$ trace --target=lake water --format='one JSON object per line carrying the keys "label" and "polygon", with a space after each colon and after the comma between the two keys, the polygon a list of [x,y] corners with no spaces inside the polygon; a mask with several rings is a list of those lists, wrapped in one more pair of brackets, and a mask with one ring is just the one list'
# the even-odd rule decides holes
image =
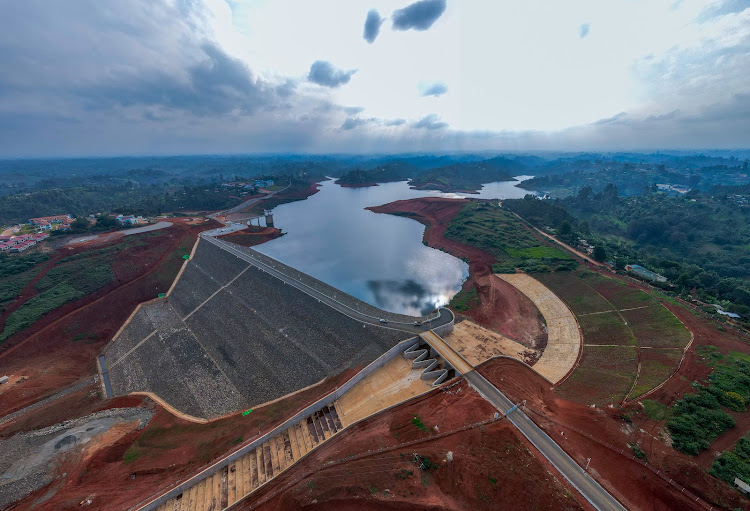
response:
{"label": "lake water", "polygon": [[368,211],[364,208],[404,199],[429,196],[492,198],[520,198],[529,192],[516,187],[518,182],[487,183],[480,194],[444,194],[439,192],[410,190],[406,182],[387,183],[365,188],[344,188],[331,181],[324,181],[319,192],[305,200],[283,205],[274,209],[274,225],[288,234],[254,248],[259,251],[381,309],[402,314],[420,315],[447,304],[468,276],[468,265],[455,257],[422,244],[423,225],[412,219]]}

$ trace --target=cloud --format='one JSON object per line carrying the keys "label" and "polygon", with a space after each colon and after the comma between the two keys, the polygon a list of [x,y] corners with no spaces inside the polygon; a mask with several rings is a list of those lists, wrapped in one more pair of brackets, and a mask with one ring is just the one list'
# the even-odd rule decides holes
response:
{"label": "cloud", "polygon": [[313,63],[308,74],[308,80],[319,85],[334,88],[338,87],[349,82],[356,70],[350,70],[346,71],[335,68],[332,64],[326,61],[318,60]]}
{"label": "cloud", "polygon": [[439,117],[435,114],[429,114],[413,124],[413,127],[419,129],[424,129],[433,130],[442,129],[448,127],[448,123],[440,121]]}
{"label": "cloud", "polygon": [[386,120],[375,118],[370,118],[348,117],[340,127],[341,130],[348,131],[368,125],[375,127],[379,127],[384,126],[389,127],[402,126],[407,122],[403,119],[398,119]]}
{"label": "cloud", "polygon": [[394,11],[392,18],[392,25],[394,30],[404,31],[411,29],[420,31],[424,31],[430,28],[444,12],[446,8],[446,0],[420,0],[404,8]]}
{"label": "cloud", "polygon": [[355,129],[372,121],[369,119],[356,118],[348,117],[340,127],[341,130],[350,130]]}
{"label": "cloud", "polygon": [[589,23],[585,23],[579,26],[579,36],[581,39],[586,38],[589,33],[590,29],[590,25]]}
{"label": "cloud", "polygon": [[355,115],[364,111],[365,109],[364,107],[358,106],[355,106],[351,107],[344,107],[343,110],[346,114],[351,115]]}
{"label": "cloud", "polygon": [[380,15],[376,9],[371,9],[368,13],[365,21],[363,37],[368,43],[372,44],[379,34],[380,28],[384,20]]}
{"label": "cloud", "polygon": [[420,95],[424,97],[428,96],[432,96],[436,97],[440,96],[444,94],[448,91],[447,87],[444,83],[440,82],[436,82],[431,84],[427,84],[423,86],[420,86]]}

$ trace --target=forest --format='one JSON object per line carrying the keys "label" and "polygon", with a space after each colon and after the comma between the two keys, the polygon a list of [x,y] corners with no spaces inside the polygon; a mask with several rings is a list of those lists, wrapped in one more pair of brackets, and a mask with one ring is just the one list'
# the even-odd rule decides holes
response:
{"label": "forest", "polygon": [[608,259],[621,269],[628,264],[640,264],[668,278],[667,287],[686,297],[694,297],[709,303],[724,302],[739,314],[747,315],[750,311],[750,209],[739,205],[726,193],[716,195],[694,191],[682,196],[671,196],[651,191],[632,197],[621,197],[616,186],[610,183],[598,194],[589,187],[582,188],[577,194],[561,199],[541,200],[529,195],[524,199],[503,201],[503,205],[516,212],[537,227],[564,230],[569,241],[585,238],[589,243],[598,244],[604,248]]}

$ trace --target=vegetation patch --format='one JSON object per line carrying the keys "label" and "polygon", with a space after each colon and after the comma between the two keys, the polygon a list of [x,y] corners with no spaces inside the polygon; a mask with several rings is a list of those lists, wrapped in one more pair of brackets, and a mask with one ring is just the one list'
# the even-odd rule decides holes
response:
{"label": "vegetation patch", "polygon": [[594,274],[588,271],[579,271],[577,272],[558,272],[551,274],[543,274],[534,276],[549,288],[568,305],[576,315],[614,310],[612,306],[603,297],[587,284],[588,281]]}
{"label": "vegetation patch", "polygon": [[686,395],[672,407],[668,424],[673,440],[673,446],[682,452],[695,455],[701,450],[708,449],[712,441],[725,431],[735,425],[735,421],[724,409],[728,409],[738,412],[744,412],[750,396],[750,356],[736,351],[722,356],[717,350],[705,349],[701,352],[709,356],[705,360],[713,369],[706,384],[695,384],[699,393]]}
{"label": "vegetation patch", "polygon": [[637,382],[629,399],[634,399],[650,391],[670,377],[677,368],[682,355],[682,350],[672,349],[645,349],[640,351],[640,355],[641,367]]}
{"label": "vegetation patch", "polygon": [[595,404],[600,406],[619,402],[627,395],[635,379],[637,370],[636,349],[631,347],[609,347],[585,346],[579,366],[573,373],[557,390],[562,397],[586,404]]}
{"label": "vegetation patch", "polygon": [[660,421],[666,418],[667,412],[667,406],[657,401],[647,399],[642,402],[643,407],[644,411],[648,417],[652,420],[656,421]]}
{"label": "vegetation patch", "polygon": [[449,304],[450,309],[461,312],[467,311],[479,305],[480,302],[477,291],[474,287],[468,290],[462,290],[454,296]]}
{"label": "vegetation patch", "polygon": [[638,342],[638,346],[659,347],[672,347],[683,348],[690,340],[690,333],[678,318],[667,309],[659,304],[646,308],[620,312],[630,326]]}
{"label": "vegetation patch", "polygon": [[496,261],[492,270],[497,273],[513,273],[518,269],[528,272],[546,272],[554,270],[573,270],[579,265],[567,253],[557,248],[549,246],[543,242],[514,215],[509,211],[489,202],[468,202],[451,221],[445,233],[446,238],[479,248],[493,255]]}
{"label": "vegetation patch", "polygon": [[617,312],[605,312],[579,316],[578,320],[582,330],[585,344],[635,346],[636,342],[634,337]]}
{"label": "vegetation patch", "polygon": [[600,294],[617,309],[626,309],[651,305],[657,302],[647,293],[641,290],[632,288],[620,281],[597,274],[588,272],[586,281],[594,290]]}
{"label": "vegetation patch", "polygon": [[736,476],[746,483],[750,484],[750,433],[739,439],[732,451],[723,451],[719,458],[714,461],[709,471],[714,476],[732,485]]}

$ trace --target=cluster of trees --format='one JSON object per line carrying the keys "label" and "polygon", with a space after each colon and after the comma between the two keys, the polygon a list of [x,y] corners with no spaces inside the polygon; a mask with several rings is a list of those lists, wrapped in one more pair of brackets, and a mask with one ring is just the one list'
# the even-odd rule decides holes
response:
{"label": "cluster of trees", "polygon": [[708,302],[721,301],[740,314],[750,314],[750,250],[750,208],[742,208],[721,196],[693,191],[681,196],[669,196],[649,190],[639,196],[621,197],[616,186],[610,183],[597,193],[590,187],[583,188],[576,194],[563,199],[539,200],[529,196],[522,200],[506,200],[503,204],[537,226],[557,228],[563,238],[569,240],[584,238],[597,247],[596,259],[610,258],[620,270],[627,264],[640,264],[667,277],[672,288],[679,293],[693,296]]}
{"label": "cluster of trees", "polygon": [[728,429],[735,425],[735,421],[724,409],[728,409],[738,412],[745,412],[746,403],[750,398],[750,356],[738,353],[723,355],[711,347],[703,347],[702,352],[714,370],[709,376],[708,385],[697,385],[698,393],[686,395],[675,403],[670,412],[670,417],[667,424],[673,440],[673,446],[679,450],[688,454],[697,455],[701,450],[708,449],[712,440]]}
{"label": "cluster of trees", "polygon": [[55,188],[42,187],[28,192],[12,194],[0,197],[0,225],[10,225],[26,221],[33,217],[70,213],[75,216],[86,216],[93,213],[117,212],[139,215],[154,215],[158,213],[183,209],[192,210],[214,210],[234,206],[238,199],[229,197],[233,193],[221,189],[217,184],[193,186],[168,183],[144,185],[131,181],[122,183],[84,184],[78,182],[58,184]]}
{"label": "cluster of trees", "polygon": [[338,179],[336,183],[352,185],[401,181],[411,179],[410,185],[418,188],[439,189],[449,191],[467,190],[472,191],[479,190],[484,183],[499,181],[511,181],[514,175],[519,175],[529,170],[520,160],[500,157],[485,160],[465,162],[457,162],[433,168],[421,167],[409,161],[394,160],[380,165],[373,169],[365,170],[358,168],[346,172]]}

